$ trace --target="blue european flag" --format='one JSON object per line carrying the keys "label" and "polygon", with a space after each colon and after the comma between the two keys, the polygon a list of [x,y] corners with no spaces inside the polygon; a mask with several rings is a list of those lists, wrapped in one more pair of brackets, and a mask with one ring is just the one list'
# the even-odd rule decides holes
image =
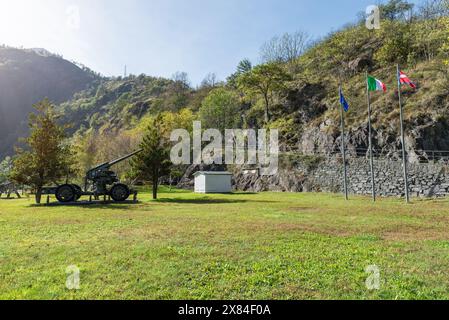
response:
{"label": "blue european flag", "polygon": [[340,90],[340,103],[342,107],[343,107],[345,112],[348,112],[349,110],[349,105],[346,100],[343,94],[342,90]]}

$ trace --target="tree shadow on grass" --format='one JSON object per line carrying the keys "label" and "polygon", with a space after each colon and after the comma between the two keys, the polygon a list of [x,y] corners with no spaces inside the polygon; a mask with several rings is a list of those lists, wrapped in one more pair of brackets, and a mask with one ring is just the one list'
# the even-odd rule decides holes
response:
{"label": "tree shadow on grass", "polygon": [[47,208],[53,207],[57,208],[72,207],[77,207],[85,209],[96,209],[94,210],[102,209],[125,210],[131,210],[137,205],[143,203],[139,201],[136,202],[132,201],[119,202],[107,201],[108,202],[100,201],[91,201],[93,202],[85,201],[79,201],[77,202],[66,203],[52,202],[48,204],[32,204],[28,207]]}
{"label": "tree shadow on grass", "polygon": [[272,203],[273,201],[250,200],[242,199],[218,199],[206,197],[202,197],[204,198],[191,199],[179,198],[163,198],[156,200],[155,201],[155,202],[160,203],[165,203],[186,204],[227,204],[250,203]]}
{"label": "tree shadow on grass", "polygon": [[241,191],[243,192],[233,192],[232,195],[235,196],[253,195],[257,195],[260,193],[254,192],[245,192]]}
{"label": "tree shadow on grass", "polygon": [[185,204],[227,204],[250,203],[273,203],[277,201],[260,200],[242,199],[238,196],[258,195],[256,193],[240,192],[229,194],[222,194],[230,197],[228,198],[221,198],[219,199],[206,196],[199,198],[181,198],[177,197],[167,198],[160,198],[156,200],[140,201],[135,202],[130,200],[125,202],[103,201],[81,201],[66,203],[52,202],[48,204],[44,203],[40,204],[32,204],[28,206],[40,208],[51,207],[59,208],[70,207],[76,207],[88,209],[94,209],[131,210],[140,204],[151,205],[152,203]]}

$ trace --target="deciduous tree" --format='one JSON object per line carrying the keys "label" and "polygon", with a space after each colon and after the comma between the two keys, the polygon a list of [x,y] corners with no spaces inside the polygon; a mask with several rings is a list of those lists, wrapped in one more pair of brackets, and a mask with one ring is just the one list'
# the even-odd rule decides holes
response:
{"label": "deciduous tree", "polygon": [[12,169],[12,160],[10,157],[6,157],[3,161],[0,162],[0,183],[3,183],[7,181],[9,177],[9,175]]}
{"label": "deciduous tree", "polygon": [[244,74],[238,78],[238,87],[248,95],[259,94],[263,97],[265,106],[265,121],[267,124],[270,120],[270,114],[269,110],[273,97],[273,93],[284,89],[287,81],[291,80],[290,75],[284,70],[283,66],[274,62],[257,66],[250,72]]}
{"label": "deciduous tree", "polygon": [[404,20],[408,17],[411,17],[412,12],[414,4],[408,2],[404,0],[390,0],[387,3],[379,6],[381,13],[381,17],[390,20]]}
{"label": "deciduous tree", "polygon": [[214,73],[208,73],[201,83],[201,88],[215,88],[217,85],[219,81],[218,82],[217,75]]}
{"label": "deciduous tree", "polygon": [[309,35],[305,32],[301,31],[298,31],[292,34],[286,33],[280,37],[278,36],[274,37],[269,41],[264,44],[261,48],[260,52],[261,58],[263,62],[289,62],[297,58],[304,52],[307,47],[309,43],[310,39]]}
{"label": "deciduous tree", "polygon": [[188,99],[188,94],[191,87],[187,72],[176,72],[172,77],[173,82],[172,83],[169,90],[173,96],[171,100],[170,98],[170,103],[173,105],[172,108],[174,107],[174,110],[178,110],[178,109],[186,106]]}
{"label": "deciduous tree", "polygon": [[217,88],[210,92],[210,94],[206,97],[202,103],[202,106],[200,110],[200,115],[204,128],[211,128],[218,129],[224,133],[225,129],[232,129],[238,126],[240,122],[239,109],[240,102],[237,94],[229,90],[222,88]]}

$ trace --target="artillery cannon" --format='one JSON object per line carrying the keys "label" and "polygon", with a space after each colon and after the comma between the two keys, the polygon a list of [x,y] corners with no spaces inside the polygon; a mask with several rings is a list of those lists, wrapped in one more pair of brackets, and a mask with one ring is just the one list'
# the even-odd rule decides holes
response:
{"label": "artillery cannon", "polygon": [[7,181],[1,184],[0,185],[0,198],[4,192],[9,200],[9,197],[10,199],[12,193],[16,194],[17,198],[19,198],[20,200],[21,197],[19,193],[17,185],[11,182]]}
{"label": "artillery cannon", "polygon": [[123,202],[127,200],[132,192],[127,185],[120,183],[119,179],[116,173],[110,169],[111,167],[130,158],[143,151],[144,150],[138,150],[121,158],[101,164],[89,170],[86,174],[84,180],[84,189],[75,184],[64,184],[57,187],[49,188],[44,188],[43,194],[54,194],[59,202],[64,203],[73,202],[79,200],[81,196],[94,196],[97,200],[99,196],[110,196],[115,202]]}

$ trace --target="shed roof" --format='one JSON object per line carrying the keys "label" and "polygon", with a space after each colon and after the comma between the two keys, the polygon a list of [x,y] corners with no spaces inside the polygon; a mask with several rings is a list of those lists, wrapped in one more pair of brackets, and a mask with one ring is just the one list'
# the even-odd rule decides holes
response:
{"label": "shed roof", "polygon": [[220,172],[219,171],[215,172],[214,172],[199,171],[194,174],[195,177],[202,175],[206,175],[205,176],[209,175],[209,176],[213,175],[222,176],[232,176],[232,173],[226,171]]}

